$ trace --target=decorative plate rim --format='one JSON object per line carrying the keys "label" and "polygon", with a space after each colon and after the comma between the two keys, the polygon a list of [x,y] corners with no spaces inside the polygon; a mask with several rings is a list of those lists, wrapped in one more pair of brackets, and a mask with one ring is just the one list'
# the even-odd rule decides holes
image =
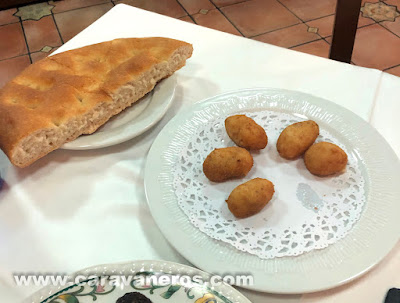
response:
{"label": "decorative plate rim", "polygon": [[[88,267],[70,274],[70,276],[98,273],[105,273],[110,267],[115,270],[123,268],[126,270],[130,270],[133,274],[139,271],[135,271],[136,267],[141,266],[141,268],[148,266],[154,271],[172,274],[176,272],[169,272],[163,271],[165,266],[169,266],[175,269],[177,273],[188,272],[192,274],[202,275],[204,277],[210,277],[210,274],[188,265],[176,263],[175,262],[159,260],[134,260],[136,261],[121,262],[106,264],[102,264]],[[47,303],[49,299],[69,289],[78,285],[77,283],[73,285],[63,286],[45,286],[24,300],[23,303]],[[224,297],[225,297],[233,303],[252,303],[248,299],[237,290],[228,284],[224,283],[218,286],[208,287],[213,291]]]}

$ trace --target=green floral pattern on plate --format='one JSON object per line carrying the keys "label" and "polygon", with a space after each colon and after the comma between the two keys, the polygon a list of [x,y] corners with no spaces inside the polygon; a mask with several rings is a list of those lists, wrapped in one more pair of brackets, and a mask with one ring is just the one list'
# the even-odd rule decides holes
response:
{"label": "green floral pattern on plate", "polygon": [[[130,288],[122,289],[111,283],[109,277],[105,280],[108,282],[103,285],[95,282],[95,278],[85,280],[80,283],[69,286],[59,291],[41,302],[42,303],[83,303],[97,301],[103,297],[107,303],[115,303],[116,299],[126,293],[134,291],[140,292],[154,302],[160,302],[172,299],[171,302],[181,302],[185,296],[184,302],[205,303],[232,303],[228,298],[208,287],[204,285],[197,284],[193,282],[188,285],[171,284],[161,285],[154,284],[152,280],[149,284],[143,284],[137,281],[142,281],[134,278],[145,276],[159,275],[161,272],[145,272],[140,272],[136,273],[130,284]],[[110,298],[104,298],[110,294]]]}

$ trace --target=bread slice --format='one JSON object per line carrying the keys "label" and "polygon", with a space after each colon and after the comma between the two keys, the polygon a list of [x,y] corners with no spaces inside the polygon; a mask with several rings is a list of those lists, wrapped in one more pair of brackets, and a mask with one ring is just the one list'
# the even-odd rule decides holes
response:
{"label": "bread slice", "polygon": [[83,134],[91,134],[112,117],[131,105],[153,89],[157,82],[184,66],[187,59],[191,56],[193,48],[189,43],[171,39],[154,37],[155,38],[138,38],[118,39],[65,52],[41,60],[31,65],[3,88],[0,92],[0,147],[15,166],[25,167],[59,147]]}

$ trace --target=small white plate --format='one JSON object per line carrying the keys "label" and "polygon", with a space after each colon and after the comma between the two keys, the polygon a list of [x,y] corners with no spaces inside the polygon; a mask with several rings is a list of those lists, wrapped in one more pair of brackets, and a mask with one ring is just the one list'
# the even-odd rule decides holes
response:
{"label": "small white plate", "polygon": [[[130,262],[95,266],[80,271],[69,276],[72,282],[67,285],[61,286],[47,286],[37,292],[22,302],[28,303],[60,303],[64,302],[85,303],[115,303],[117,299],[130,292],[139,292],[155,303],[168,303],[172,302],[179,303],[252,303],[231,286],[223,283],[217,286],[210,287],[206,284],[198,284],[194,282],[187,282],[186,279],[194,276],[200,277],[204,281],[210,280],[210,275],[192,267],[176,263],[164,261],[143,260]],[[99,281],[104,278],[102,285],[91,285],[87,283],[75,283],[75,277],[79,277],[80,280],[87,281],[84,277],[92,277],[97,276]],[[119,285],[117,286],[109,285],[111,281],[122,281],[122,279],[117,279],[117,276],[124,276],[127,285]],[[160,284],[154,283],[152,279],[159,277],[160,275],[164,275],[168,279]],[[152,281],[150,285],[141,283],[139,277],[144,277],[146,276]],[[137,282],[129,281],[130,277],[137,278]],[[176,279],[177,283],[167,281],[174,281],[173,275]],[[185,284],[180,284],[181,280]]]}
{"label": "small white plate", "polygon": [[152,91],[134,104],[117,115],[111,118],[107,123],[102,126],[94,133],[90,135],[83,135],[74,140],[63,145],[60,149],[77,150],[82,150],[102,148],[118,144],[131,139],[145,132],[159,121],[165,114],[172,103],[176,85],[177,85],[176,75],[173,75],[161,81],[160,81]]}
{"label": "small white plate", "polygon": [[[386,141],[372,126],[352,112],[334,103],[308,94],[280,89],[260,89],[243,90],[219,95],[198,103],[186,111],[174,117],[157,136],[148,154],[145,170],[145,187],[147,200],[152,214],[157,224],[169,242],[189,261],[205,271],[217,273],[224,273],[228,272],[232,274],[251,273],[255,279],[251,289],[273,293],[303,293],[319,291],[346,283],[365,273],[375,265],[392,249],[399,239],[400,229],[398,218],[400,211],[400,167],[399,159]],[[316,121],[322,127],[330,130],[345,145],[357,152],[366,182],[366,203],[360,218],[345,237],[324,249],[316,250],[293,257],[279,257],[266,260],[239,250],[229,244],[211,238],[194,226],[179,206],[173,185],[173,174],[171,170],[171,160],[166,161],[163,152],[168,150],[172,143],[177,152],[182,147],[173,139],[192,136],[192,130],[181,131],[182,125],[193,123],[206,123],[215,116],[226,117],[234,113],[260,110],[282,111],[294,114],[299,114]]]}

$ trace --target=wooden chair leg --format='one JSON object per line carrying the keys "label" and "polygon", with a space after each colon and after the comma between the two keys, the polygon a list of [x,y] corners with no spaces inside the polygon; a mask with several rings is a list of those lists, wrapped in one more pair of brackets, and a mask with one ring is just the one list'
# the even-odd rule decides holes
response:
{"label": "wooden chair leg", "polygon": [[361,0],[337,0],[337,3],[333,36],[332,42],[330,50],[330,58],[334,60],[350,63],[354,45],[355,38],[361,5]]}

